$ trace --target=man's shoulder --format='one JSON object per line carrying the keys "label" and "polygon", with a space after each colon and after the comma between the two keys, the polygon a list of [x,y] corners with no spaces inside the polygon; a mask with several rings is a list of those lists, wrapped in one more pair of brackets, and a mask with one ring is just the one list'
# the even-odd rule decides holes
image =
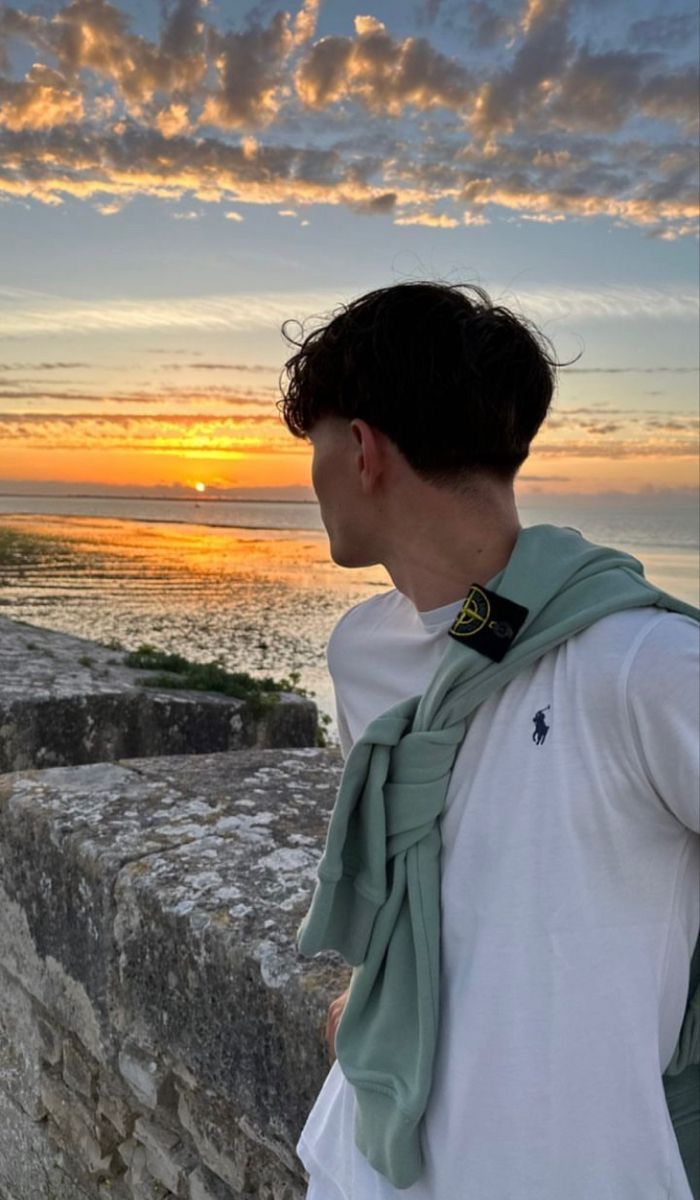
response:
{"label": "man's shoulder", "polygon": [[567,674],[571,681],[575,678],[579,698],[602,698],[607,694],[610,701],[621,687],[624,693],[631,688],[663,687],[663,682],[676,674],[690,677],[697,668],[698,649],[700,644],[698,623],[687,615],[649,606],[637,609],[618,611],[605,616],[575,635],[557,651],[565,654]]}
{"label": "man's shoulder", "polygon": [[368,597],[347,609],[338,619],[331,635],[332,637],[341,629],[348,629],[376,625],[377,620],[383,620],[406,600],[396,588],[388,590]]}
{"label": "man's shoulder", "polygon": [[651,653],[660,652],[667,653],[670,648],[691,646],[698,636],[698,623],[686,614],[665,610],[654,605],[639,608],[617,611],[601,618],[570,639],[572,647],[587,658],[592,655],[622,660],[634,653],[644,644]]}
{"label": "man's shoulder", "polygon": [[357,646],[359,638],[363,643],[386,621],[390,619],[405,602],[405,598],[394,588],[366,598],[346,610],[337,621],[329,637],[327,648],[327,658],[332,670],[332,663],[349,651],[353,644]]}

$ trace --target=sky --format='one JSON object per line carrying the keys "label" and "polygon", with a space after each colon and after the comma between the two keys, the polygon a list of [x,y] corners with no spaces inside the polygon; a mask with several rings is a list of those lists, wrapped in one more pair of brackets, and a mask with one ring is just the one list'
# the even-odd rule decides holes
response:
{"label": "sky", "polygon": [[286,363],[301,336],[371,289],[422,279],[484,286],[493,299],[532,319],[572,365],[561,370],[553,410],[520,474],[520,493],[672,492],[697,487],[698,367],[697,117],[698,8],[671,0],[390,0],[229,3],[219,0],[163,0],[159,3],[41,2],[0,6],[0,490],[192,495],[196,484],[209,495],[311,496],[309,446],[289,433],[278,410]]}

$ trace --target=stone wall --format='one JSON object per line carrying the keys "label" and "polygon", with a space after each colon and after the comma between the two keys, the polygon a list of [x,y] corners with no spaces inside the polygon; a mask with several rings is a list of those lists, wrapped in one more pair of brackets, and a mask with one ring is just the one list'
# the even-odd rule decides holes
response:
{"label": "stone wall", "polygon": [[295,948],[295,932],[309,904],[329,813],[343,769],[339,750],[309,747],[133,759],[0,775],[0,1200],[302,1200],[307,1186],[295,1149],[298,1134],[330,1066],[323,1034],[328,1003],[348,984],[350,972],[334,953],[303,960]]}

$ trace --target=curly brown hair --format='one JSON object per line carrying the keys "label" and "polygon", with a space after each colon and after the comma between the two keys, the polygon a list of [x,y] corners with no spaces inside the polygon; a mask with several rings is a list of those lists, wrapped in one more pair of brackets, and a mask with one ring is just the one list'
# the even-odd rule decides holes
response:
{"label": "curly brown hair", "polygon": [[433,483],[454,488],[469,483],[470,476],[479,469],[510,480],[527,457],[530,444],[543,421],[552,400],[558,365],[550,341],[529,321],[492,302],[486,291],[475,285],[420,281],[403,283],[372,291],[341,307],[326,324],[310,332],[303,341],[290,337],[283,322],[282,336],[299,349],[282,368],[289,380],[277,405],[288,428],[295,437],[306,438],[319,417],[330,415],[347,419],[362,418],[392,440],[418,475]]}

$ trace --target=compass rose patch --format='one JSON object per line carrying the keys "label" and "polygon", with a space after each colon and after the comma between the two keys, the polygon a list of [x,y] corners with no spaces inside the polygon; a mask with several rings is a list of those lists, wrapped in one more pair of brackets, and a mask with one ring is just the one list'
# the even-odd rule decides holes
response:
{"label": "compass rose patch", "polygon": [[528,615],[528,609],[479,585],[472,584],[456,619],[448,631],[451,637],[497,662],[502,660]]}

